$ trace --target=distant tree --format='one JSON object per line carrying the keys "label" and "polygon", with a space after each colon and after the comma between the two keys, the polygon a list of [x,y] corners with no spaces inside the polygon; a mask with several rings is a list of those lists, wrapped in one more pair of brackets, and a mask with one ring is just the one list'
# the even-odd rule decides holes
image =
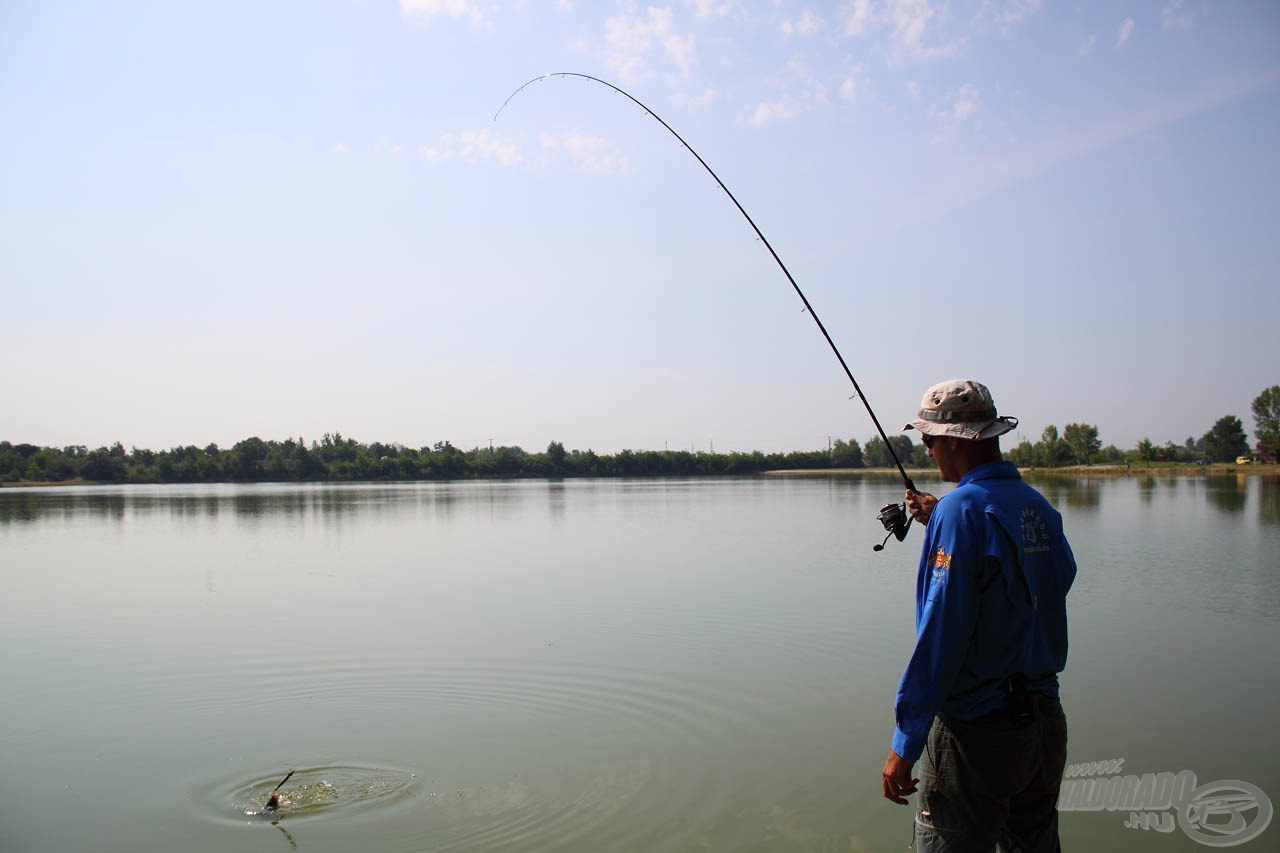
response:
{"label": "distant tree", "polygon": [[1255,420],[1255,434],[1258,441],[1267,443],[1274,448],[1280,445],[1280,385],[1276,385],[1264,390],[1252,403],[1252,409]]}
{"label": "distant tree", "polygon": [[1229,462],[1248,452],[1248,445],[1242,423],[1237,416],[1227,415],[1218,420],[1203,438],[1206,456],[1213,462]]}
{"label": "distant tree", "polygon": [[[936,461],[929,454],[927,449],[921,444],[916,444],[912,443],[909,463],[911,467],[920,468],[936,468]],[[908,461],[904,459],[904,464]]]}
{"label": "distant tree", "polygon": [[124,479],[124,462],[121,456],[113,453],[106,448],[99,448],[90,452],[82,469],[82,476],[88,480],[100,482],[114,482]]}
{"label": "distant tree", "polygon": [[1069,423],[1063,429],[1063,439],[1073,454],[1078,464],[1087,465],[1093,456],[1098,453],[1101,447],[1096,426],[1082,423]]}
{"label": "distant tree", "polygon": [[1038,456],[1034,446],[1031,442],[1024,440],[1015,446],[1004,451],[1003,455],[1009,461],[1020,467],[1034,467],[1038,465]]}
{"label": "distant tree", "polygon": [[558,441],[551,441],[548,446],[546,452],[546,458],[552,473],[557,474],[564,473],[567,454],[563,444]]}
{"label": "distant tree", "polygon": [[863,455],[865,464],[869,467],[888,467],[892,465],[892,459],[884,441],[878,437],[873,437],[866,442]]}
{"label": "distant tree", "polygon": [[1139,460],[1149,462],[1153,460],[1155,455],[1155,448],[1149,437],[1144,437],[1138,444],[1136,449]]}
{"label": "distant tree", "polygon": [[911,459],[913,442],[909,437],[897,435],[888,437],[892,445],[893,453],[880,437],[873,437],[867,442],[863,451],[863,457],[865,464],[869,467],[894,467],[894,454],[905,464]]}
{"label": "distant tree", "polygon": [[863,452],[857,440],[852,438],[848,443],[840,439],[836,439],[833,445],[831,453],[831,463],[834,468],[860,468],[864,466]]}
{"label": "distant tree", "polygon": [[1039,464],[1044,467],[1061,467],[1069,463],[1071,459],[1071,450],[1066,441],[1060,438],[1056,426],[1050,425],[1043,430],[1041,438],[1036,447]]}
{"label": "distant tree", "polygon": [[239,481],[254,481],[261,480],[264,473],[262,464],[269,454],[268,444],[258,437],[254,436],[236,443],[222,466],[232,479]]}
{"label": "distant tree", "polygon": [[30,457],[25,471],[22,478],[30,481],[47,482],[54,482],[70,478],[75,474],[72,466],[62,453],[51,448],[42,448]]}

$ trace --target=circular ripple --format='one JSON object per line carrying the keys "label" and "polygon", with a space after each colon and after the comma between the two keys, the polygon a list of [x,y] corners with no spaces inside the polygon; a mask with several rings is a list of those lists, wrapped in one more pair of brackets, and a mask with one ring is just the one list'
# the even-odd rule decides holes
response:
{"label": "circular ripple", "polygon": [[416,775],[403,770],[357,765],[334,764],[321,766],[298,768],[280,789],[280,809],[264,813],[262,807],[285,774],[278,771],[272,775],[218,785],[223,803],[229,803],[229,816],[233,819],[261,817],[277,820],[295,820],[365,811],[386,807],[410,795],[416,784]]}

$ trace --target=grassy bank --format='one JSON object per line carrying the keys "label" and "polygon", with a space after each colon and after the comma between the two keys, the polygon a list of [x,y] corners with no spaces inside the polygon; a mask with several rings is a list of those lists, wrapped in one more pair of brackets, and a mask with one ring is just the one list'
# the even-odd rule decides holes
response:
{"label": "grassy bank", "polygon": [[74,479],[59,481],[37,481],[23,480],[8,482],[0,482],[0,488],[21,488],[55,486],[72,486],[97,485],[96,482],[87,480],[82,478],[74,478]]}

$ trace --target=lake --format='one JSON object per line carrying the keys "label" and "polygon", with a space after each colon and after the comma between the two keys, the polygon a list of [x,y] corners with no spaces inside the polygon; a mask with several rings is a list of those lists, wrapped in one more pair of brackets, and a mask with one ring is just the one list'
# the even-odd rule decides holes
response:
{"label": "lake", "polygon": [[[0,849],[7,851],[391,851],[504,849],[526,851],[903,851],[911,838],[911,811],[881,799],[880,774],[892,732],[892,700],[913,640],[913,587],[921,530],[876,555],[878,507],[902,495],[895,477],[769,477],[732,479],[531,481],[345,485],[130,486],[0,490]],[[1280,477],[1243,476],[1032,480],[1061,511],[1081,570],[1069,599],[1071,654],[1062,682],[1073,764],[1124,759],[1119,775],[1194,772],[1198,784],[1242,780],[1280,804],[1280,756],[1273,719],[1280,702]],[[1128,829],[1129,809],[1063,811],[1064,847],[1164,851],[1205,849],[1186,830]],[[249,816],[291,768],[278,821]],[[1280,826],[1272,826],[1240,849],[1278,849]]]}

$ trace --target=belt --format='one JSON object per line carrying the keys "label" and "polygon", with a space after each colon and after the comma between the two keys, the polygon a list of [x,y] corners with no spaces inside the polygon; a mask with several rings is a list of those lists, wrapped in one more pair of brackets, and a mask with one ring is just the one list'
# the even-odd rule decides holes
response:
{"label": "belt", "polygon": [[1009,701],[1006,705],[972,719],[961,719],[942,714],[938,715],[949,723],[956,722],[986,728],[1006,730],[1024,728],[1036,720],[1044,710],[1057,701],[1055,696],[1040,692],[1023,692],[1016,695],[1011,694]]}

